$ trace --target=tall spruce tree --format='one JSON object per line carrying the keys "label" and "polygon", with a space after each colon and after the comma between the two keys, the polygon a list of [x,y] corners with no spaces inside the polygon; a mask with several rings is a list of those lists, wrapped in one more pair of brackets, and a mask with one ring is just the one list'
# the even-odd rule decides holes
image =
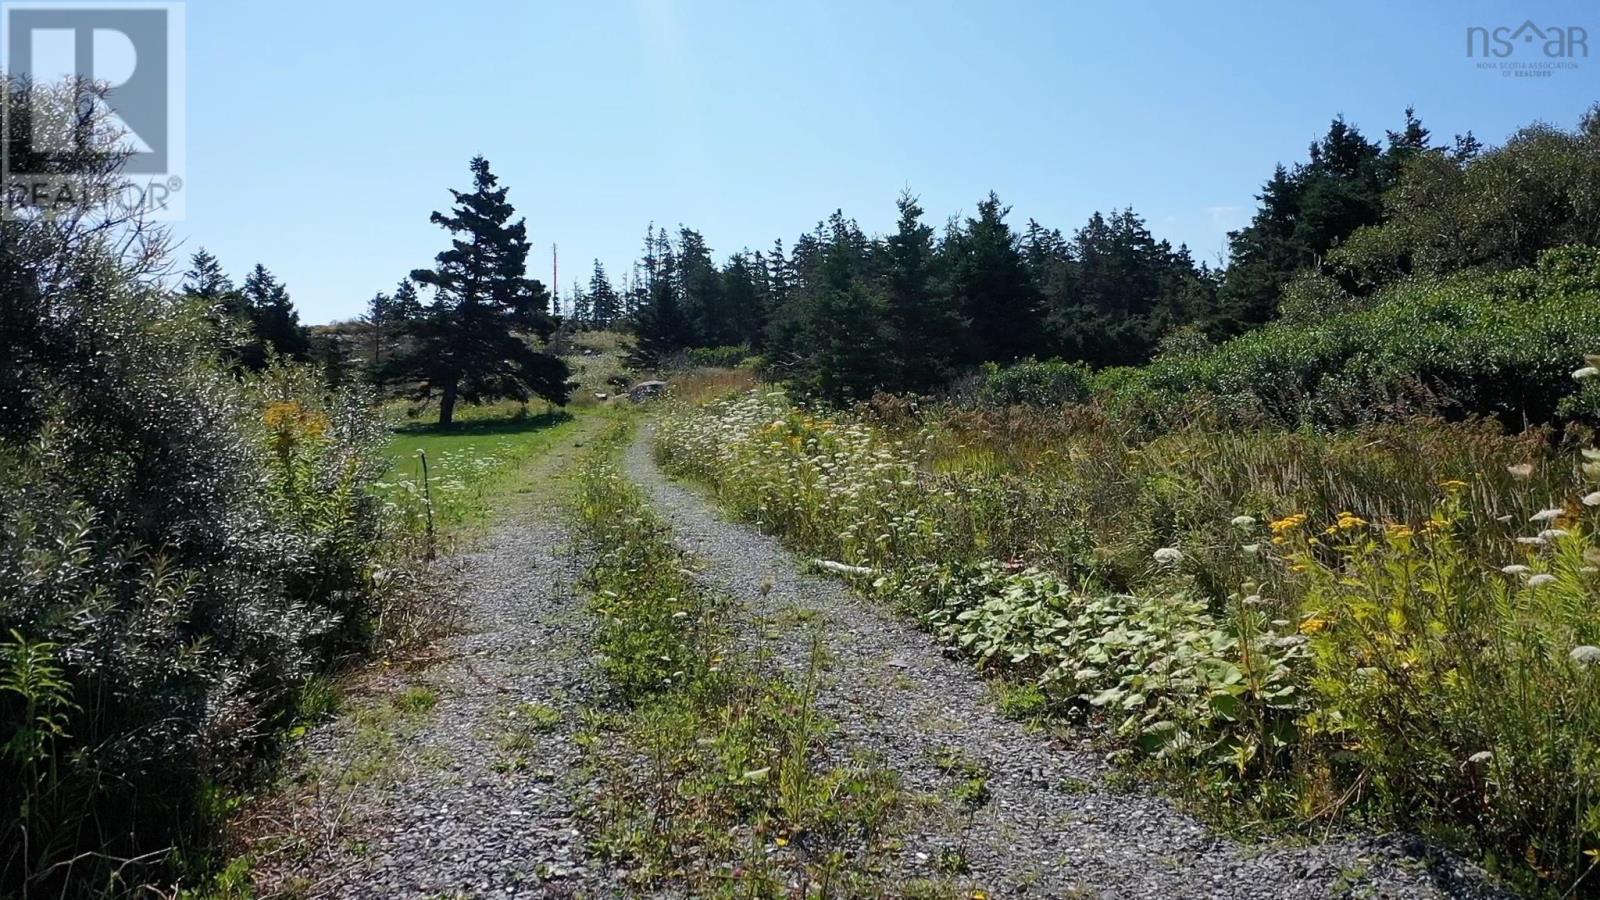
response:
{"label": "tall spruce tree", "polygon": [[391,326],[395,324],[395,310],[393,300],[389,294],[378,292],[368,301],[366,312],[361,319],[367,324],[370,334],[370,346],[372,353],[372,361],[374,365],[381,363],[384,344]]}
{"label": "tall spruce tree", "polygon": [[922,221],[923,210],[909,190],[896,200],[899,213],[896,232],[883,242],[886,270],[883,278],[887,329],[893,336],[893,356],[897,371],[892,383],[895,389],[923,392],[936,388],[949,378],[963,324],[946,296],[935,288],[936,255],[932,228]]}
{"label": "tall spruce tree", "polygon": [[1040,297],[1022,256],[1017,236],[1004,219],[1009,211],[992,191],[978,206],[977,218],[968,218],[964,227],[947,238],[945,251],[949,258],[951,294],[961,315],[970,325],[965,356],[967,362],[1010,362],[1038,353],[1044,345]]}
{"label": "tall spruce tree", "polygon": [[257,263],[244,281],[241,292],[244,310],[250,324],[253,340],[239,351],[240,362],[248,368],[259,370],[265,367],[273,354],[301,361],[310,358],[311,344],[308,330],[302,325],[285,286],[262,263]]}
{"label": "tall spruce tree", "polygon": [[596,328],[611,328],[622,317],[622,301],[608,277],[603,265],[599,259],[595,259],[593,271],[589,282],[588,291],[592,321]]}
{"label": "tall spruce tree", "polygon": [[1250,224],[1229,234],[1229,264],[1219,304],[1218,332],[1233,334],[1274,317],[1283,288],[1300,270],[1320,265],[1326,255],[1359,228],[1382,221],[1382,194],[1392,185],[1413,142],[1427,142],[1427,132],[1408,111],[1406,130],[1398,135],[1399,141],[1388,165],[1378,145],[1366,139],[1356,127],[1336,116],[1325,135],[1308,149],[1308,161],[1291,169],[1279,165],[1259,196],[1260,205]]}
{"label": "tall spruce tree", "polygon": [[412,340],[403,352],[394,353],[384,373],[386,380],[412,382],[419,399],[438,395],[440,425],[451,425],[458,401],[479,402],[508,398],[525,402],[534,395],[564,405],[571,389],[568,366],[560,358],[536,348],[533,341],[546,342],[556,326],[549,313],[549,295],[541,283],[525,276],[529,249],[525,220],[511,221],[515,211],[487,160],[479,155],[469,163],[474,180],[471,191],[451,191],[455,204],[449,213],[434,212],[429,220],[451,233],[451,246],[437,255],[435,268],[414,270],[410,278],[433,289],[433,298],[422,315],[407,325]]}
{"label": "tall spruce tree", "polygon": [[795,303],[801,315],[802,355],[791,373],[791,384],[801,392],[840,405],[869,397],[876,391],[890,385],[895,377],[894,339],[884,298],[869,281],[857,276],[860,248],[855,245],[848,230],[835,227],[821,256],[815,277]]}
{"label": "tall spruce tree", "polygon": [[203,300],[214,306],[221,304],[234,292],[234,286],[232,281],[223,270],[217,258],[203,247],[191,256],[190,267],[185,273],[180,289],[183,294]]}
{"label": "tall spruce tree", "polygon": [[691,345],[693,330],[679,302],[675,255],[663,228],[656,236],[647,232],[643,265],[643,301],[633,320],[633,341],[627,352],[628,363],[636,368],[654,368],[676,353]]}

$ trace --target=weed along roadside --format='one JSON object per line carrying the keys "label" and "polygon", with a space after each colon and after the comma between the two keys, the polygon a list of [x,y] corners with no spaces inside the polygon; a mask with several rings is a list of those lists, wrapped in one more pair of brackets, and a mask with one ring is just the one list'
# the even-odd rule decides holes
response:
{"label": "weed along roadside", "polygon": [[585,580],[596,625],[596,647],[609,687],[605,701],[593,709],[582,741],[598,783],[589,818],[597,850],[617,869],[633,891],[681,890],[692,896],[767,897],[808,896],[882,896],[904,890],[927,896],[969,896],[954,882],[902,882],[897,863],[908,798],[902,797],[894,771],[850,755],[836,743],[836,728],[816,710],[817,691],[829,665],[819,640],[812,639],[805,670],[794,678],[739,643],[734,632],[743,613],[735,599],[716,595],[697,583],[690,558],[677,548],[642,492],[617,470],[617,460],[632,431],[615,426],[587,458],[579,475],[582,535],[594,558]]}
{"label": "weed along roadside", "polygon": [[[1521,496],[1533,478],[1566,477],[1571,485],[1555,497],[1592,493],[1575,450],[1534,466],[1504,465],[1528,451],[1514,437],[1452,445],[1399,476],[1418,443],[1448,439],[1454,427],[1435,424],[1388,445],[1366,438],[1365,460],[1343,455],[1337,438],[1303,439],[1293,465],[1300,475],[1257,481],[1240,494],[1186,498],[1180,478],[1220,475],[1241,462],[1213,449],[1230,437],[1199,427],[1140,445],[1091,428],[1027,459],[1014,440],[1009,464],[962,465],[994,438],[991,425],[930,409],[920,422],[809,412],[777,394],[757,392],[698,407],[680,405],[665,416],[652,443],[659,465],[708,489],[719,507],[845,575],[867,599],[907,614],[943,645],[1002,683],[1004,706],[1098,736],[1097,756],[1151,776],[1215,825],[1245,836],[1316,837],[1395,828],[1477,857],[1514,882],[1581,877],[1593,780],[1586,755],[1595,727],[1587,647],[1593,643],[1594,551],[1582,505]],[[1396,509],[1393,496],[1315,498],[1344,477],[1338,466],[1380,468],[1403,491],[1418,479],[1416,506]],[[1266,447],[1243,448],[1258,469],[1275,464],[1268,434]],[[1568,859],[1564,875],[1547,867]]]}

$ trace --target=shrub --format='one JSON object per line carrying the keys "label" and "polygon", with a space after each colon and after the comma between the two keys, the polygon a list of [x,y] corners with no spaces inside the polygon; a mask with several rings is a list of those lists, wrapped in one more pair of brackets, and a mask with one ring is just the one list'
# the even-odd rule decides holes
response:
{"label": "shrub", "polygon": [[747,344],[723,346],[690,348],[687,352],[687,364],[694,367],[717,368],[737,368],[749,357],[751,352]]}
{"label": "shrub", "polygon": [[[329,393],[306,371],[280,366],[256,376],[238,376],[217,362],[218,338],[205,312],[164,294],[93,241],[52,245],[38,258],[22,240],[0,251],[7,352],[28,372],[25,381],[7,385],[0,449],[0,635],[6,646],[0,675],[0,827],[0,893],[102,893],[127,887],[173,857],[158,852],[129,867],[114,863],[168,847],[190,860],[206,846],[205,796],[252,773],[307,677],[373,645],[382,601],[375,576],[382,525],[369,487],[383,465],[376,447],[383,433],[360,392]],[[41,280],[46,258],[60,277]]]}
{"label": "shrub", "polygon": [[1300,323],[1289,321],[1272,324],[1230,341],[1205,356],[1160,360],[1111,388],[1104,398],[1115,415],[1144,417],[1149,424],[1168,424],[1186,414],[1186,405],[1197,402],[1239,424],[1265,423],[1340,428],[1425,412],[1451,417],[1492,416],[1514,428],[1556,420],[1578,387],[1569,376],[1569,362],[1600,343],[1600,249],[1571,247],[1543,253],[1536,268],[1495,275],[1465,274],[1438,280],[1405,282],[1387,291],[1372,308]]}
{"label": "shrub", "polygon": [[1081,402],[1088,399],[1091,373],[1087,366],[1081,363],[1052,360],[1040,361],[1029,359],[1001,369],[993,363],[985,364],[980,394],[981,402],[992,405],[1026,405],[1044,407]]}

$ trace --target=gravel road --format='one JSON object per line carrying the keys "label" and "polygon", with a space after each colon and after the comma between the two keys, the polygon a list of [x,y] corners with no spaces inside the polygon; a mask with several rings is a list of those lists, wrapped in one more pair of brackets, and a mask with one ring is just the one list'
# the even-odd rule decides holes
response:
{"label": "gravel road", "polygon": [[951,757],[972,761],[987,774],[989,800],[973,813],[932,816],[906,837],[907,855],[931,877],[951,849],[964,849],[971,882],[998,896],[1144,898],[1465,897],[1501,896],[1475,868],[1403,836],[1341,838],[1316,846],[1243,844],[1218,835],[1159,796],[1107,787],[1105,765],[1094,751],[1028,729],[999,715],[987,687],[968,665],[948,657],[930,635],[861,599],[838,581],[802,573],[805,562],[756,529],[724,520],[703,496],[666,478],[653,463],[648,432],[629,448],[627,473],[646,488],[682,546],[700,558],[708,585],[736,597],[751,611],[780,664],[800,671],[807,662],[810,628],[818,618],[833,665],[819,705],[840,726],[842,739],[900,771],[905,789],[931,795],[951,793]]}
{"label": "gravel road", "polygon": [[[599,865],[586,858],[573,807],[592,790],[574,774],[580,753],[573,740],[578,711],[603,687],[586,643],[590,626],[577,582],[582,573],[555,490],[538,488],[517,497],[509,514],[460,559],[459,591],[466,627],[441,648],[445,659],[419,677],[439,698],[414,735],[404,736],[390,772],[361,787],[353,799],[360,807],[342,818],[359,825],[338,840],[339,852],[302,876],[315,885],[308,893],[321,897],[615,897],[624,895]],[[531,485],[560,471],[593,427],[582,427],[535,463]],[[349,757],[355,736],[346,722],[313,737],[311,754]],[[532,723],[527,703],[560,711],[559,724]]]}

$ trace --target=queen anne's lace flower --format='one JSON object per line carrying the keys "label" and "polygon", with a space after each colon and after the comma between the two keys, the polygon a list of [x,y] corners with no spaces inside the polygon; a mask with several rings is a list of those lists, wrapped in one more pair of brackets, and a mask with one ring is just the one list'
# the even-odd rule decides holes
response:
{"label": "queen anne's lace flower", "polygon": [[1542,573],[1531,576],[1528,580],[1528,585],[1535,588],[1554,583],[1558,580],[1554,575],[1547,573]]}
{"label": "queen anne's lace flower", "polygon": [[1166,547],[1158,549],[1154,552],[1153,557],[1157,563],[1170,566],[1176,565],[1182,561],[1183,555],[1181,551],[1173,547]]}

